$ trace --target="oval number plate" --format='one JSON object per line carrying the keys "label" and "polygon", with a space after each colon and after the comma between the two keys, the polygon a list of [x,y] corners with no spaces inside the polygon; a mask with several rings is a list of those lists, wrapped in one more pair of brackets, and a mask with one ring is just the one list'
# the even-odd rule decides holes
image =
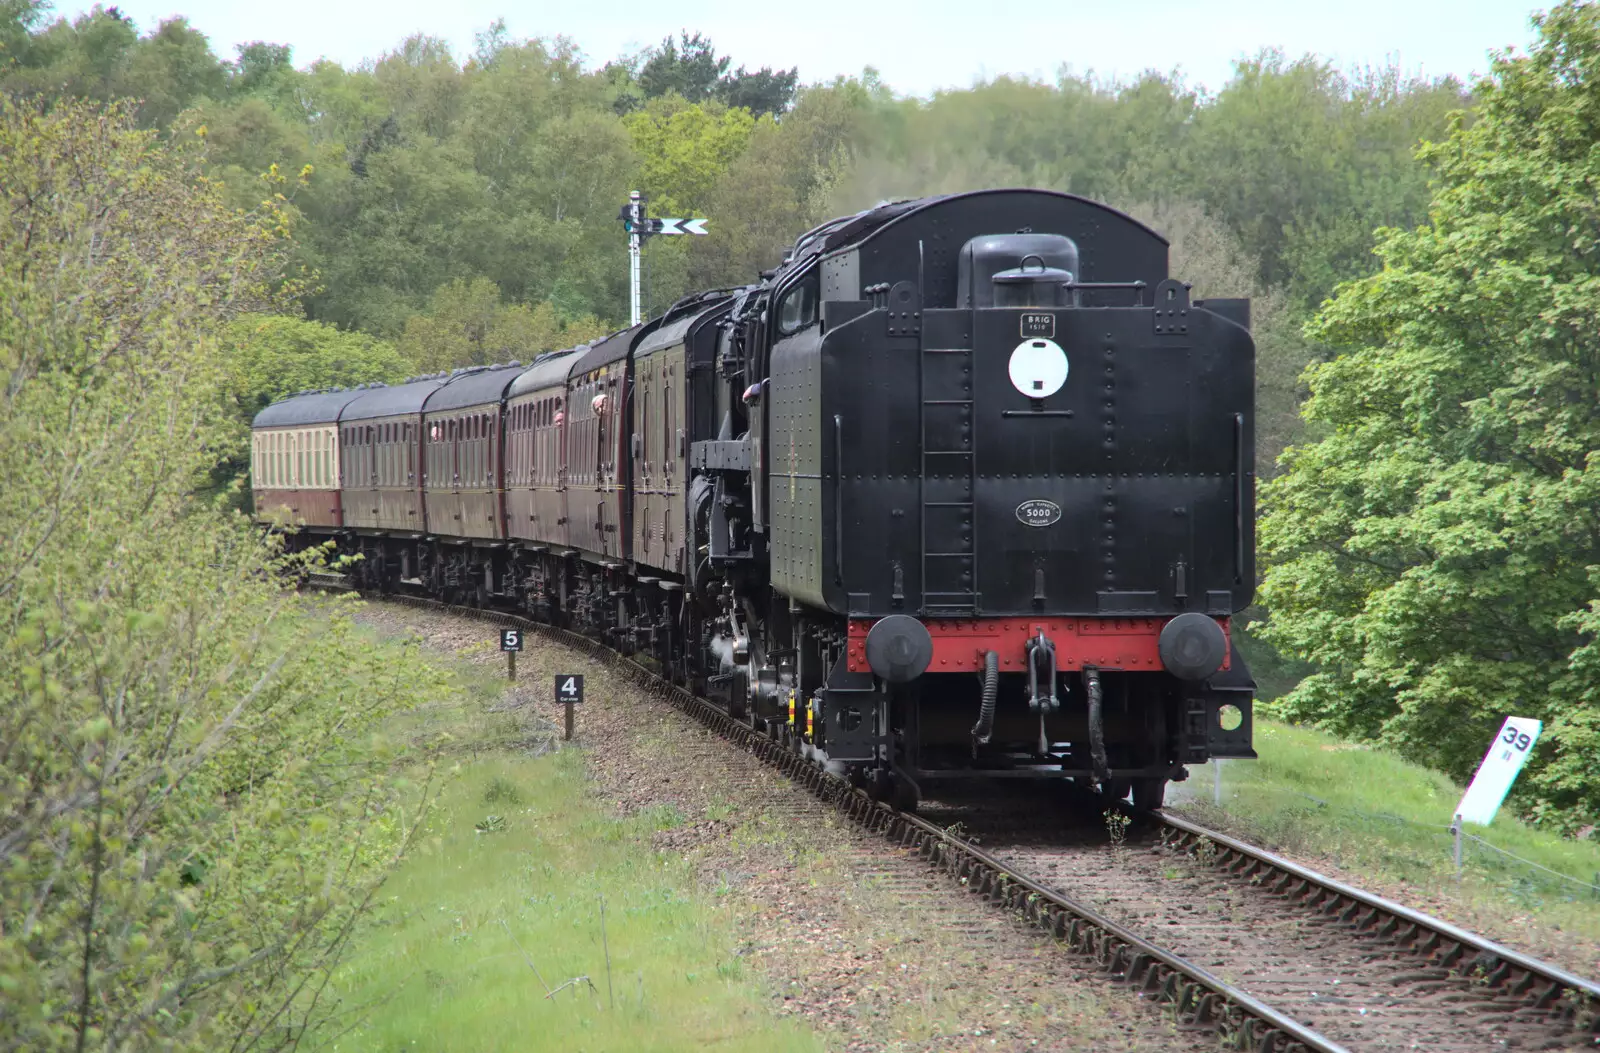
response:
{"label": "oval number plate", "polygon": [[1053,525],[1061,520],[1062,512],[1060,506],[1051,501],[1040,499],[1031,499],[1019,505],[1016,510],[1017,519],[1026,525],[1034,527],[1045,527]]}

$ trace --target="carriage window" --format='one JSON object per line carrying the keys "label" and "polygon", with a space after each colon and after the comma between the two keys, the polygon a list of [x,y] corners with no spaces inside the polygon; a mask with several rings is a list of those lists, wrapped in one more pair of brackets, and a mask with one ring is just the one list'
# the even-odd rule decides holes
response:
{"label": "carriage window", "polygon": [[779,312],[779,329],[782,334],[793,334],[817,321],[818,293],[816,276],[814,272],[801,278],[799,282],[786,291],[780,303]]}

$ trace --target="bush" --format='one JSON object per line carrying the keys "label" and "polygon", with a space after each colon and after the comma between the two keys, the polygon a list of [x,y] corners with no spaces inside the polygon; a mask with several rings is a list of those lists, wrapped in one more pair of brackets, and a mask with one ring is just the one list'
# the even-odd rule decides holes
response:
{"label": "bush", "polygon": [[425,793],[393,776],[398,751],[376,740],[384,717],[438,683],[419,663],[363,648],[337,603],[319,614],[275,586],[275,548],[242,517],[194,497],[226,441],[225,374],[216,335],[237,314],[283,305],[297,290],[281,281],[288,222],[273,200],[246,214],[225,207],[216,187],[197,177],[198,150],[168,148],[134,128],[126,110],[71,103],[36,108],[0,99],[0,185],[6,193],[0,238],[0,537],[0,863],[0,1049],[285,1047],[330,1008],[318,997],[355,919],[414,829]]}

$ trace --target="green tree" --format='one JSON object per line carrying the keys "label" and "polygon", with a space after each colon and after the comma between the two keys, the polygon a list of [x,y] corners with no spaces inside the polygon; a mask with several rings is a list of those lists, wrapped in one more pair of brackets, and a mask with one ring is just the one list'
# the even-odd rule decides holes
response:
{"label": "green tree", "polygon": [[861,80],[838,78],[834,83],[807,88],[780,123],[764,117],[753,126],[747,147],[731,161],[707,193],[705,208],[715,235],[697,239],[683,249],[688,258],[682,289],[741,285],[755,280],[761,270],[775,266],[801,233],[839,211],[835,197],[836,185],[853,164],[870,98],[869,89]]}
{"label": "green tree", "polygon": [[233,320],[218,332],[218,348],[226,368],[224,398],[233,407],[232,424],[215,448],[219,459],[212,473],[215,484],[224,485],[249,469],[250,421],[268,404],[296,393],[375,382],[393,383],[403,380],[413,368],[394,345],[359,332],[342,331],[332,326],[284,314],[247,314]]}
{"label": "green tree", "polygon": [[679,97],[658,98],[622,120],[641,163],[639,175],[643,189],[650,194],[655,212],[677,216],[697,215],[714,185],[747,145],[756,122],[747,110],[727,109],[715,104],[703,105],[686,103]]}
{"label": "green tree", "polygon": [[749,72],[741,65],[734,73],[724,76],[719,82],[715,95],[718,100],[731,108],[743,108],[755,115],[780,115],[787,111],[795,97],[798,83],[798,67],[775,71],[769,67],[763,67],[754,72]]}
{"label": "green tree", "polygon": [[542,352],[572,347],[606,334],[607,328],[591,315],[563,322],[553,305],[545,301],[533,308],[520,304],[505,305],[494,283],[482,277],[468,281],[459,279],[443,285],[432,295],[429,312],[408,318],[398,348],[414,368],[427,372],[458,367],[518,361],[528,362]]}
{"label": "green tree", "polygon": [[1460,84],[1451,77],[1431,82],[1404,78],[1394,66],[1347,75],[1316,55],[1290,61],[1280,51],[1269,49],[1236,65],[1236,73],[1212,104],[1197,111],[1183,169],[1211,213],[1225,219],[1247,250],[1259,260],[1265,284],[1291,287],[1300,301],[1312,307],[1330,292],[1336,282],[1372,272],[1371,230],[1384,225],[1406,226],[1424,219],[1428,197],[1427,174],[1412,157],[1418,141],[1445,134],[1448,115],[1469,102]]}
{"label": "green tree", "polygon": [[17,29],[29,30],[40,21],[43,5],[16,2],[10,11],[0,10],[0,18],[8,18],[12,28],[7,31],[7,54],[13,59],[8,68],[0,63],[0,88],[14,95],[62,95],[104,101],[121,98],[136,98],[139,124],[144,127],[164,127],[182,110],[200,99],[219,96],[227,82],[224,68],[211,51],[208,39],[181,18],[166,19],[148,37],[139,37],[136,25],[113,8],[97,6],[71,23],[61,19],[23,39]]}
{"label": "green tree", "polygon": [[661,44],[631,57],[608,63],[601,73],[615,88],[614,110],[625,115],[651,99],[675,96],[694,104],[716,101],[731,108],[744,108],[756,116],[783,114],[794,100],[798,83],[798,67],[780,71],[765,66],[751,73],[742,65],[730,74],[731,57],[717,55],[711,41],[702,34],[683,31],[676,40],[668,35]]}
{"label": "green tree", "polygon": [[385,722],[441,685],[414,660],[372,650],[338,609],[320,615],[280,590],[273,544],[243,518],[193,496],[226,440],[226,366],[218,350],[218,332],[240,314],[284,307],[295,290],[282,282],[288,219],[272,207],[240,213],[200,176],[196,158],[163,147],[124,110],[63,101],[45,108],[0,97],[0,226],[0,368],[8,380],[0,396],[0,602],[0,906],[0,1048],[42,1050],[288,1048],[335,1007],[321,996],[353,926],[415,827],[425,795],[392,779]]}
{"label": "green tree", "polygon": [[1600,778],[1592,764],[1600,739],[1600,674],[1594,630],[1600,627],[1600,283],[1600,243],[1592,189],[1600,172],[1600,8],[1570,1],[1535,19],[1540,38],[1527,56],[1498,58],[1479,92],[1479,119],[1422,152],[1439,179],[1425,227],[1380,233],[1382,272],[1342,288],[1310,330],[1343,353],[1311,370],[1306,417],[1327,436],[1285,454],[1286,473],[1265,489],[1261,542],[1272,564],[1260,594],[1272,613],[1266,638],[1321,668],[1283,701],[1286,714],[1380,741],[1463,778],[1471,772],[1489,737],[1508,713],[1542,718],[1548,729],[1519,793],[1534,815],[1569,826],[1600,811]]}

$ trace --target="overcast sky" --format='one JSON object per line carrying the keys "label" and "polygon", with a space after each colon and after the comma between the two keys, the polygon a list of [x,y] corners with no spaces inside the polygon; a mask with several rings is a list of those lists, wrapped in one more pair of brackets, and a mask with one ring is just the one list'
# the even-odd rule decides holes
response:
{"label": "overcast sky", "polygon": [[[585,0],[382,0],[116,0],[116,6],[145,32],[169,16],[184,14],[224,58],[232,58],[234,45],[256,40],[290,44],[298,67],[326,57],[349,66],[379,56],[409,34],[420,31],[448,40],[459,55],[471,51],[474,34],[502,15],[513,38],[567,35],[594,66],[683,29],[703,31],[736,66],[799,67],[802,82],[825,80],[874,65],[897,93],[921,95],[1007,72],[1052,79],[1060,68],[1126,78],[1151,68],[1166,72],[1181,68],[1191,83],[1217,88],[1229,78],[1232,61],[1267,46],[1279,46],[1293,56],[1313,51],[1348,67],[1398,60],[1409,73],[1467,76],[1487,72],[1489,51],[1512,46],[1524,51],[1532,37],[1527,18],[1536,7],[1511,0],[1168,0],[1022,0],[924,0],[901,4],[835,0],[783,3],[724,0]],[[73,18],[93,5],[57,0],[54,13]]]}

